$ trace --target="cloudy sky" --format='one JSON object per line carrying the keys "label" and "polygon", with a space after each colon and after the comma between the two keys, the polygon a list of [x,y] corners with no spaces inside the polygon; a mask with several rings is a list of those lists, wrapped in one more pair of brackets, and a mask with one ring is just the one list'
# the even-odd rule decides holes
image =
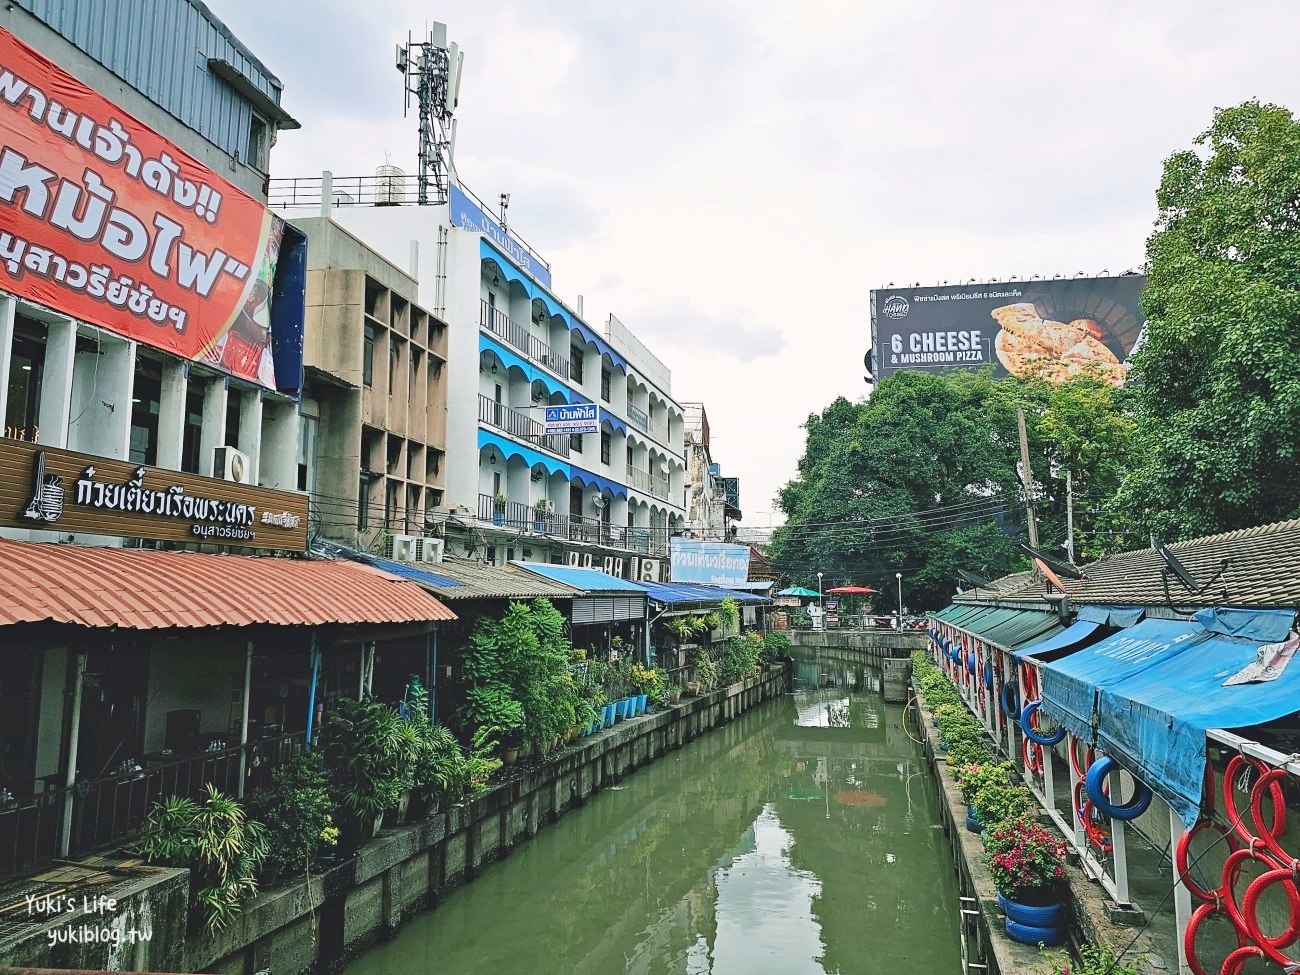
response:
{"label": "cloudy sky", "polygon": [[272,157],[273,175],[366,175],[386,160],[415,171],[416,129],[402,114],[402,83],[393,66],[395,43],[441,19],[465,53],[457,148],[459,176],[484,200],[511,192],[510,222],[552,265],[556,292],[571,305],[581,293],[589,320],[599,324],[613,311],[671,368],[676,399],[705,401],[723,473],[740,476],[747,527],[781,521],[772,499],[803,450],[802,422],[837,395],[864,396],[861,359],[869,343],[868,289],[888,284],[1122,271],[1141,265],[1162,160],[1206,128],[1214,108],[1254,97],[1300,108],[1294,59],[1300,8],[1291,0],[1234,4],[1196,0],[1056,4],[846,0],[536,0],[532,2],[368,0],[207,0],[285,85],[284,105],[304,126],[282,135]]}

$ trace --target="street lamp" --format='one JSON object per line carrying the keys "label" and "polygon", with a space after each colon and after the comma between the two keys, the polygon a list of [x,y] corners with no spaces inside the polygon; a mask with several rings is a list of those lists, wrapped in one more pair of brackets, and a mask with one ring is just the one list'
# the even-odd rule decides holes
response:
{"label": "street lamp", "polygon": [[823,573],[820,571],[816,573],[818,581],[819,608],[824,609],[824,605],[822,587],[822,581]]}
{"label": "street lamp", "polygon": [[897,572],[896,577],[898,584],[898,625],[901,632],[902,628],[903,612],[902,590],[901,588],[902,576],[902,572]]}

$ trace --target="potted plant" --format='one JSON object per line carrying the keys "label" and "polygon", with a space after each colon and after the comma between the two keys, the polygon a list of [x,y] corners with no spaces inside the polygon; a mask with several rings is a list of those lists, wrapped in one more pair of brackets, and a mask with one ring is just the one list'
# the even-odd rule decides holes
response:
{"label": "potted plant", "polygon": [[534,530],[539,533],[545,532],[552,511],[551,502],[545,498],[539,498],[534,505]]}
{"label": "potted plant", "polygon": [[1065,877],[1066,845],[1035,819],[1021,817],[1005,820],[986,829],[984,835],[984,861],[999,891],[999,903],[1006,913],[1006,929],[1012,939],[1027,944],[1059,945],[1066,937],[1065,910],[1055,886]]}
{"label": "potted plant", "polygon": [[320,747],[328,778],[331,798],[344,817],[341,827],[348,849],[354,849],[377,833],[384,812],[398,807],[403,791],[411,787],[409,763],[411,758],[411,739],[405,728],[406,722],[392,709],[377,701],[340,698],[326,713],[321,726]]}
{"label": "potted plant", "polygon": [[508,501],[507,497],[503,492],[498,491],[493,500],[493,524],[499,526],[504,524],[506,508]]}
{"label": "potted plant", "polygon": [[265,826],[267,851],[260,871],[264,886],[273,887],[281,877],[299,875],[310,868],[322,846],[336,845],[339,831],[332,823],[332,810],[324,764],[318,751],[292,759],[273,770],[268,787],[254,790],[248,798],[248,815]]}

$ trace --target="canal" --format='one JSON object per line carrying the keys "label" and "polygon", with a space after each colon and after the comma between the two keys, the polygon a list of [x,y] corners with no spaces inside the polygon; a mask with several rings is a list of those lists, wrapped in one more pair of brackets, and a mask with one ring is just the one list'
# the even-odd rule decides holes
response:
{"label": "canal", "polygon": [[438,909],[412,919],[392,941],[368,950],[346,968],[346,975],[424,975],[431,970],[477,975],[514,973],[680,975],[858,975],[862,973],[939,973],[959,971],[956,891],[938,822],[936,800],[917,745],[901,727],[902,706],[884,703],[878,670],[804,657],[796,661],[796,692],[766,704],[642,769],[547,827],[473,882],[451,893]]}

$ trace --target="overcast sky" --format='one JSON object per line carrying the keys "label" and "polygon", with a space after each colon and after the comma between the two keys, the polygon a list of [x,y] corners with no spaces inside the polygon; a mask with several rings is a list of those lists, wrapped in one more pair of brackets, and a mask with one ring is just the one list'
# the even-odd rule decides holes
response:
{"label": "overcast sky", "polygon": [[715,459],[741,482],[746,527],[781,521],[773,500],[803,449],[802,422],[837,396],[863,397],[862,357],[869,343],[868,289],[888,284],[1122,271],[1141,265],[1162,160],[1208,126],[1213,109],[1253,97],[1298,106],[1295,53],[1300,7],[1292,0],[1241,3],[1153,0],[1144,3],[874,2],[859,0],[536,0],[532,2],[367,0],[208,0],[209,5],[284,83],[283,104],[304,126],[282,134],[272,156],[273,176],[368,175],[386,159],[415,172],[416,122],[402,115],[402,82],[394,67],[395,43],[441,19],[465,53],[456,159],[461,180],[485,201],[510,192],[510,223],[551,263],[556,291],[570,305],[580,293],[593,325],[614,312],[668,365],[678,401],[704,401],[711,420]]}

